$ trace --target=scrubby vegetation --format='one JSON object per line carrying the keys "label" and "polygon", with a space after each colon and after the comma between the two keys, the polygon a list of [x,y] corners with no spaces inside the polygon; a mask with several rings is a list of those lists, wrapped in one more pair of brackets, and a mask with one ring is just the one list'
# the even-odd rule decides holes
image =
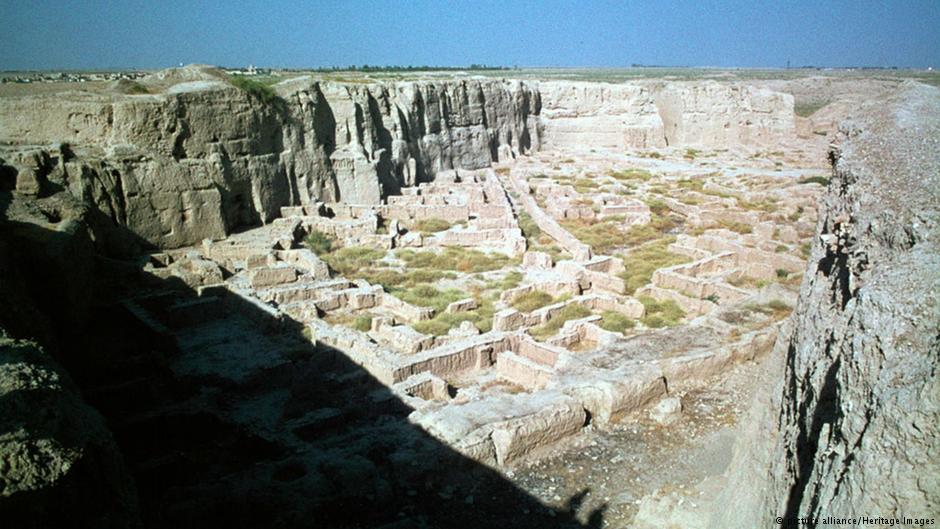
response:
{"label": "scrubby vegetation", "polygon": [[685,317],[685,313],[674,300],[659,301],[651,297],[646,296],[642,296],[638,299],[643,305],[645,309],[645,313],[641,320],[642,323],[648,327],[654,328],[671,327],[677,325],[681,319]]}
{"label": "scrubby vegetation", "polygon": [[650,223],[646,225],[634,225],[627,229],[625,236],[624,241],[628,247],[633,247],[654,240],[658,239],[669,233],[677,227],[677,223],[671,216],[659,213],[651,206],[652,214]]}
{"label": "scrubby vegetation", "polygon": [[121,80],[118,85],[118,90],[122,93],[132,95],[140,95],[149,94],[152,92],[148,88],[139,82],[127,80]]}
{"label": "scrubby vegetation", "polygon": [[[502,269],[515,263],[513,259],[498,253],[489,254],[476,250],[453,247],[448,247],[439,252],[430,251],[400,250],[391,258],[386,250],[357,246],[335,249],[321,253],[321,257],[336,273],[350,279],[364,279],[373,284],[381,285],[385,291],[409,303],[435,309],[436,316],[431,320],[417,323],[414,328],[420,332],[435,335],[443,335],[463,321],[470,321],[483,332],[490,330],[494,311],[493,304],[500,291],[516,287],[522,278],[522,274],[514,270],[499,278],[486,283],[478,283],[471,294],[479,305],[476,310],[452,314],[444,312],[448,304],[468,297],[468,293],[457,289],[441,289],[433,285],[443,279],[453,279],[458,277],[457,272],[476,274]],[[322,244],[321,249],[326,247],[320,236],[307,245]]]}
{"label": "scrubby vegetation", "polygon": [[582,242],[590,246],[595,253],[608,254],[619,248],[628,248],[661,238],[677,227],[677,223],[665,203],[660,200],[653,199],[646,201],[651,210],[651,222],[646,225],[634,225],[627,227],[623,226],[623,217],[617,216],[604,219],[577,219],[561,220],[560,224]]}
{"label": "scrubby vegetation", "polygon": [[530,247],[536,244],[538,240],[542,235],[542,232],[532,217],[526,211],[520,211],[518,218],[518,223],[520,228]]}
{"label": "scrubby vegetation", "polygon": [[718,222],[720,227],[733,231],[740,234],[751,234],[753,229],[751,225],[739,222],[723,219]]}
{"label": "scrubby vegetation", "polygon": [[574,186],[575,190],[579,193],[590,193],[595,191],[600,185],[595,181],[587,178],[580,178],[574,181]]}
{"label": "scrubby vegetation", "polygon": [[495,290],[501,293],[501,292],[512,289],[518,286],[523,277],[522,273],[514,270],[504,275],[503,278],[485,283],[485,288],[489,290]]}
{"label": "scrubby vegetation", "polygon": [[601,313],[602,319],[599,326],[605,330],[622,334],[627,330],[634,328],[636,324],[635,320],[631,319],[622,313],[608,310]]}
{"label": "scrubby vegetation", "polygon": [[434,308],[437,313],[443,312],[449,304],[467,297],[465,293],[459,290],[455,289],[440,290],[430,285],[422,284],[416,286],[404,289],[393,289],[392,293],[401,300],[419,306]]}
{"label": "scrubby vegetation", "polygon": [[576,219],[564,220],[559,223],[582,242],[590,246],[595,252],[603,254],[610,253],[613,249],[623,246],[624,240],[624,233],[621,226],[623,222],[611,218],[606,220],[586,219]]}
{"label": "scrubby vegetation", "polygon": [[497,253],[487,253],[477,250],[455,247],[446,247],[442,252],[403,250],[398,252],[398,257],[404,261],[408,268],[422,268],[439,271],[455,271],[469,273],[476,273],[497,270],[515,263],[515,260],[503,254]]}
{"label": "scrubby vegetation", "polygon": [[344,313],[340,314],[331,314],[324,318],[328,323],[335,325],[343,325],[362,332],[368,332],[371,328],[373,318],[371,314],[355,314]]}
{"label": "scrubby vegetation", "polygon": [[819,110],[829,104],[830,100],[818,100],[814,101],[799,101],[794,104],[794,113],[798,116],[806,118],[812,115]]}
{"label": "scrubby vegetation", "polygon": [[625,266],[625,271],[620,275],[626,284],[626,294],[631,295],[639,288],[649,283],[655,270],[666,267],[684,263],[690,260],[685,256],[669,252],[667,248],[675,239],[668,237],[644,245],[621,257]]}
{"label": "scrubby vegetation", "polygon": [[630,181],[632,180],[647,181],[651,179],[652,175],[649,171],[641,169],[633,168],[619,171],[612,171],[608,173],[609,176],[620,181]]}
{"label": "scrubby vegetation", "polygon": [[234,86],[245,91],[252,96],[267,104],[272,104],[280,100],[269,84],[244,76],[234,75],[229,78],[229,82]]}
{"label": "scrubby vegetation", "polygon": [[[482,332],[489,332],[492,328],[492,322],[495,311],[494,302],[498,292],[486,292],[479,288],[471,289],[471,294],[477,304],[476,310],[454,313],[449,313],[438,310],[434,318],[430,320],[419,322],[414,325],[416,331],[437,336],[446,335],[452,329],[458,326],[465,321],[469,321]],[[431,298],[438,306],[446,300],[444,307],[451,302],[466,298],[467,294],[459,291],[451,290],[438,293]],[[415,305],[429,306],[426,302],[419,300],[414,300]]]}
{"label": "scrubby vegetation", "polygon": [[592,315],[591,311],[587,308],[577,304],[573,303],[566,306],[551,316],[545,324],[529,329],[529,334],[538,340],[543,340],[557,333],[567,321],[583,318]]}
{"label": "scrubby vegetation", "polygon": [[521,312],[530,312],[552,304],[555,300],[550,294],[536,290],[516,295],[511,301],[510,305]]}
{"label": "scrubby vegetation", "polygon": [[335,240],[334,238],[320,231],[314,230],[305,238],[304,242],[307,247],[317,255],[323,255],[332,251]]}
{"label": "scrubby vegetation", "polygon": [[812,250],[812,246],[810,242],[803,242],[805,243],[801,244],[800,249],[801,254],[804,258],[808,258],[810,255]]}
{"label": "scrubby vegetation", "polygon": [[788,316],[793,309],[783,301],[778,299],[775,299],[763,304],[748,304],[743,306],[741,310],[758,313],[771,317],[776,320],[782,319]]}
{"label": "scrubby vegetation", "polygon": [[434,233],[449,230],[453,225],[453,224],[445,220],[437,218],[430,218],[417,221],[414,225],[413,229],[424,234]]}
{"label": "scrubby vegetation", "polygon": [[739,207],[750,210],[766,212],[767,213],[773,213],[777,211],[778,205],[773,200],[769,199],[753,202],[738,198],[737,201]]}
{"label": "scrubby vegetation", "polygon": [[829,186],[829,178],[822,176],[812,176],[803,178],[798,181],[801,184],[818,184],[824,186]]}

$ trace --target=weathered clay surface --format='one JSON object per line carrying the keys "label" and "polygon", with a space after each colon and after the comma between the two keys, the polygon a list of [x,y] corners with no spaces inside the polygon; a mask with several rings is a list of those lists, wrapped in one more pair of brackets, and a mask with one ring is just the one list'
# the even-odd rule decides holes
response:
{"label": "weathered clay surface", "polygon": [[476,169],[542,148],[543,128],[547,147],[558,149],[589,145],[615,149],[694,145],[725,147],[732,144],[767,145],[794,136],[791,96],[764,89],[712,82],[608,85],[597,83],[533,83],[497,80],[463,80],[344,84],[299,77],[273,86],[278,97],[271,102],[229,85],[215,69],[193,66],[159,73],[146,80],[161,91],[150,96],[79,92],[1,98],[0,108],[0,156],[16,175],[16,189],[39,196],[64,189],[89,202],[150,245],[168,249],[193,244],[205,238],[221,238],[238,228],[266,223],[277,217],[280,207],[323,201],[375,204],[387,196],[448,169]]}
{"label": "weathered clay surface", "polygon": [[139,526],[136,490],[116,445],[101,416],[83,401],[77,389],[61,368],[34,343],[9,339],[0,331],[0,511],[8,527],[30,527],[79,526],[117,528]]}
{"label": "weathered clay surface", "polygon": [[540,106],[538,93],[522,82],[468,81],[357,85],[321,84],[305,77],[275,87],[279,98],[271,103],[221,82],[212,70],[188,67],[180,79],[200,78],[177,84],[158,95],[125,96],[71,92],[63,94],[6,98],[0,101],[0,143],[10,145],[2,156],[19,174],[16,187],[36,195],[64,188],[88,201],[154,246],[171,248],[223,237],[235,228],[274,220],[282,206],[306,204],[316,200],[340,200],[352,203],[374,203],[403,186],[430,180],[439,171],[456,167],[476,170],[508,156],[540,148],[536,118]]}
{"label": "weathered clay surface", "polygon": [[775,518],[884,516],[929,517],[936,514],[940,500],[940,459],[937,446],[940,391],[936,376],[940,354],[937,330],[940,325],[940,116],[940,91],[923,85],[912,85],[888,100],[866,106],[840,128],[841,145],[834,151],[834,177],[821,207],[818,233],[790,335],[779,342],[773,372],[780,375],[755,405],[753,421],[739,444],[727,487],[711,522],[712,527],[771,527]]}
{"label": "weathered clay surface", "polygon": [[546,149],[614,148],[618,150],[656,148],[668,146],[702,146],[720,148],[739,145],[770,145],[791,139],[795,134],[792,96],[762,88],[710,81],[706,82],[686,82],[611,84],[601,83],[545,82],[539,86],[542,97],[543,142]]}

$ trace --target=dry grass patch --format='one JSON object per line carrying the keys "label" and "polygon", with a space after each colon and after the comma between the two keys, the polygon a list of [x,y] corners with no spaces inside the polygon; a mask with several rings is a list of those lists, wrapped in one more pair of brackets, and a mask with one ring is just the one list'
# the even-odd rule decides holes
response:
{"label": "dry grass patch", "polygon": [[373,316],[371,314],[331,313],[324,318],[324,321],[333,325],[341,325],[363,332],[368,332],[371,328]]}
{"label": "dry grass patch", "polygon": [[420,268],[438,271],[451,272],[480,273],[499,269],[516,263],[516,261],[505,255],[497,253],[490,254],[477,250],[455,247],[446,247],[442,252],[402,250],[397,253],[398,257],[404,261],[408,268]]}
{"label": "dry grass patch", "polygon": [[438,218],[431,218],[427,219],[423,219],[416,222],[413,227],[413,230],[425,234],[435,233],[445,231],[451,228],[453,224],[445,220]]}
{"label": "dry grass patch", "polygon": [[602,320],[599,325],[603,329],[611,332],[615,332],[623,334],[628,330],[634,328],[636,324],[636,321],[619,312],[607,310],[601,313]]}
{"label": "dry grass patch", "polygon": [[336,242],[333,237],[317,230],[313,230],[304,240],[304,244],[312,251],[319,256],[331,252]]}
{"label": "dry grass patch", "polygon": [[611,171],[607,175],[619,181],[627,181],[636,180],[645,182],[651,179],[652,175],[648,170],[632,168],[619,171]]}
{"label": "dry grass patch", "polygon": [[640,296],[639,301],[644,305],[645,311],[645,315],[641,318],[641,322],[648,327],[654,328],[671,327],[676,325],[685,317],[685,313],[674,300],[659,301],[651,297],[645,296]]}
{"label": "dry grass patch", "polygon": [[[492,328],[492,322],[495,311],[494,304],[497,294],[493,292],[486,292],[476,287],[471,293],[477,304],[477,308],[471,311],[466,311],[455,313],[443,312],[447,304],[468,297],[466,293],[454,290],[438,291],[437,297],[431,298],[434,305],[427,304],[430,302],[419,299],[410,302],[420,306],[433,306],[437,311],[436,315],[430,320],[418,322],[413,326],[415,330],[422,333],[437,336],[445,335],[465,321],[470,321],[482,332],[489,332]],[[422,292],[413,292],[406,295],[413,296],[417,294],[431,294],[426,290]],[[438,309],[442,303],[444,308]]]}
{"label": "dry grass patch", "polygon": [[534,245],[538,239],[542,236],[542,232],[535,221],[525,210],[519,212],[518,219],[518,224],[529,246]]}
{"label": "dry grass patch", "polygon": [[589,308],[573,303],[566,306],[551,316],[545,324],[529,329],[528,333],[537,340],[542,341],[556,334],[567,321],[583,318],[591,315],[592,313]]}
{"label": "dry grass patch", "polygon": [[740,234],[748,234],[752,233],[753,229],[751,225],[745,223],[737,222],[723,219],[718,222],[718,225],[721,227]]}
{"label": "dry grass patch", "polygon": [[685,263],[691,261],[688,257],[668,251],[668,246],[676,239],[668,237],[644,245],[625,255],[620,256],[625,266],[625,270],[620,276],[625,282],[627,295],[632,295],[636,290],[650,282],[654,272],[658,269]]}
{"label": "dry grass patch", "polygon": [[622,220],[608,219],[604,220],[588,219],[572,219],[560,221],[560,224],[582,242],[590,246],[595,253],[607,254],[617,248],[624,246],[625,234],[622,228]]}
{"label": "dry grass patch", "polygon": [[510,302],[510,306],[519,311],[528,313],[549,305],[553,303],[554,299],[550,294],[536,290],[516,295]]}

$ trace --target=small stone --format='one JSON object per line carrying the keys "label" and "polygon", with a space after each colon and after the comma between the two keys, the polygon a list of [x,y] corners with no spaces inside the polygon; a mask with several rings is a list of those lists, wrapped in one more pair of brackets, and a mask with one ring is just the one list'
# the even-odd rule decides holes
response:
{"label": "small stone", "polygon": [[681,416],[682,407],[680,399],[676,397],[669,397],[660,401],[650,412],[650,417],[655,421],[661,424],[666,425],[673,423]]}

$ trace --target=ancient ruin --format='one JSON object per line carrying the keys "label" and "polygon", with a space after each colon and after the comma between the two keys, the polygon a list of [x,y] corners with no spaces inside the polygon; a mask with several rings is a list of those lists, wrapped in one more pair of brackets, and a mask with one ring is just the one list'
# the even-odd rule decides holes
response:
{"label": "ancient ruin", "polygon": [[[20,498],[24,490],[80,508],[69,484],[49,488],[62,475],[99,475],[91,493],[111,498],[88,511],[89,521],[111,527],[181,527],[225,520],[237,526],[432,527],[453,515],[482,527],[505,525],[524,513],[526,526],[752,527],[768,525],[773,516],[824,512],[808,492],[779,504],[810,470],[827,505],[863,511],[868,500],[885,512],[937,514],[936,447],[936,368],[937,224],[939,92],[915,81],[826,78],[724,81],[644,79],[618,83],[469,77],[340,81],[309,75],[287,75],[261,88],[234,86],[226,72],[192,65],[135,78],[140,93],[127,93],[128,78],[87,89],[35,94],[0,93],[0,182],[4,220],[0,273],[5,279],[3,379],[21,380],[37,344],[13,340],[30,336],[51,352],[65,368],[45,359],[26,369],[37,381],[73,378],[54,393],[88,424],[88,437],[45,446],[23,434],[0,433],[0,507],[53,524],[59,518]],[[916,373],[878,367],[919,391],[929,404],[905,431],[925,480],[895,505],[853,483],[851,495],[827,484],[837,470],[813,467],[803,434],[827,441],[850,468],[850,442],[864,454],[864,425],[812,422],[808,434],[787,429],[788,417],[804,422],[815,399],[855,392],[857,351],[852,334],[884,325],[883,305],[911,304],[910,347],[924,363]],[[756,513],[745,523],[719,508],[723,487],[746,488],[773,467],[775,492],[752,491],[726,500]],[[751,397],[778,399],[779,380],[798,380],[781,416],[744,421]],[[912,395],[884,404],[893,388],[868,398],[871,426],[883,433],[886,415],[915,405]],[[805,117],[793,110],[822,80],[833,85],[833,103]],[[862,120],[835,129],[861,94],[876,91],[892,99],[889,107],[863,106]],[[797,451],[797,468],[766,459],[761,438],[769,428],[776,453]],[[860,320],[843,319],[825,342],[826,312],[853,304]],[[60,463],[45,473],[28,470],[42,451]],[[910,261],[875,256],[869,245],[897,247]],[[816,363],[813,342],[825,348],[834,372]],[[750,436],[731,463],[737,428]],[[906,141],[885,152],[877,138]],[[3,382],[0,396],[20,388]],[[69,430],[61,417],[50,431]]]}

